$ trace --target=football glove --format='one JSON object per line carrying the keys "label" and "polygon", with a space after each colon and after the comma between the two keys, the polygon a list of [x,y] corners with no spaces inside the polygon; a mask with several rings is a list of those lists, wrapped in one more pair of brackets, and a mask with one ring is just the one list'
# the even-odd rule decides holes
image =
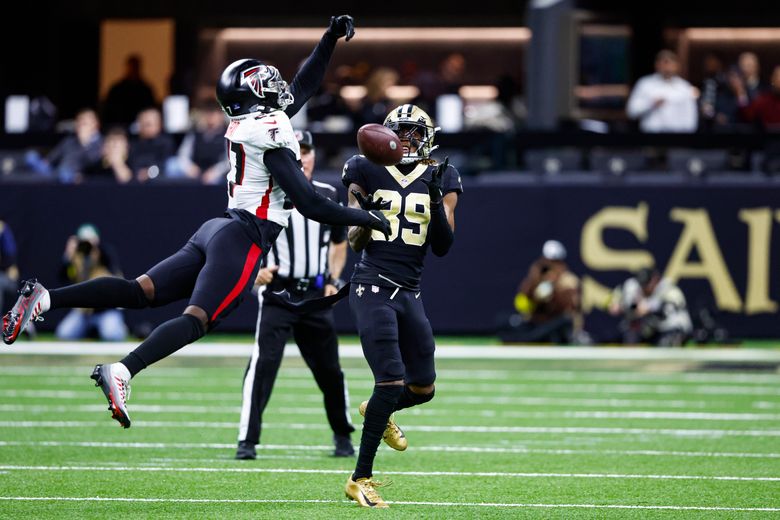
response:
{"label": "football glove", "polygon": [[362,209],[367,211],[374,210],[380,210],[389,208],[390,204],[390,201],[385,201],[380,197],[374,201],[373,194],[368,195],[368,197],[364,197],[361,193],[355,190],[351,190],[353,195]]}
{"label": "football glove", "polygon": [[449,159],[445,157],[444,161],[435,169],[430,180],[420,179],[427,186],[431,204],[436,204],[440,203],[443,197],[442,186],[442,180],[443,174],[448,167]]}
{"label": "football glove", "polygon": [[386,240],[388,240],[391,229],[390,223],[383,213],[379,210],[373,209],[368,212],[371,218],[368,224],[371,229],[376,230],[384,234]]}
{"label": "football glove", "polygon": [[350,40],[355,36],[354,23],[354,19],[349,15],[341,15],[339,16],[332,16],[327,31],[337,38],[346,37],[345,42]]}

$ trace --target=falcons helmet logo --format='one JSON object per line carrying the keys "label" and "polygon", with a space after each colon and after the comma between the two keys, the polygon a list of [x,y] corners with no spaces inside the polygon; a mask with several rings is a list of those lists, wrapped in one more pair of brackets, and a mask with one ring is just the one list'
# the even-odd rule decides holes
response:
{"label": "falcons helmet logo", "polygon": [[246,84],[257,97],[264,98],[265,96],[263,88],[263,81],[268,79],[270,73],[267,66],[261,64],[260,66],[254,67],[247,70],[242,73],[241,82],[242,85]]}

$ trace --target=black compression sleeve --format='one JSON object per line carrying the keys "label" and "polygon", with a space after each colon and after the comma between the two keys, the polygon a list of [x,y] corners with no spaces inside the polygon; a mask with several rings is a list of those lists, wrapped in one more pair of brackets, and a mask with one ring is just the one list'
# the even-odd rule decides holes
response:
{"label": "black compression sleeve", "polygon": [[443,202],[437,204],[433,203],[430,205],[431,211],[431,218],[429,226],[429,232],[431,248],[433,252],[436,256],[443,256],[447,254],[454,240],[454,234],[448,223]]}
{"label": "black compression sleeve", "polygon": [[263,161],[275,180],[295,205],[297,210],[305,217],[323,223],[333,225],[350,225],[363,226],[369,224],[371,217],[367,211],[344,207],[317,193],[303,174],[295,159],[294,155],[289,149],[281,148],[264,152]]}
{"label": "black compression sleeve", "polygon": [[305,61],[300,68],[293,79],[290,86],[294,99],[294,103],[286,108],[285,112],[289,117],[293,117],[315,92],[316,93],[321,84],[336,44],[338,38],[326,32],[311,54]]}

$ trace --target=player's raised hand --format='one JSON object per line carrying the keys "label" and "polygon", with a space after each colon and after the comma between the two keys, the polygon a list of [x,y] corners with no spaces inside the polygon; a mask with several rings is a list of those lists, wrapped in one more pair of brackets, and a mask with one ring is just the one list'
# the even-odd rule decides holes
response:
{"label": "player's raised hand", "polygon": [[345,37],[345,42],[350,40],[355,36],[354,23],[354,19],[349,15],[342,15],[338,16],[331,16],[329,26],[327,31],[329,32],[338,38]]}
{"label": "player's raised hand", "polygon": [[380,210],[389,208],[390,203],[389,201],[385,201],[380,197],[375,200],[373,198],[373,194],[370,194],[366,197],[361,193],[353,189],[351,192],[355,198],[362,209],[367,211],[374,210]]}
{"label": "player's raised hand", "polygon": [[442,186],[442,178],[444,173],[448,167],[449,160],[447,155],[444,160],[434,171],[430,180],[420,179],[428,188],[431,203],[436,204],[440,203],[443,197]]}
{"label": "player's raised hand", "polygon": [[371,218],[368,225],[371,229],[376,230],[384,234],[386,240],[389,239],[389,235],[391,230],[391,226],[389,221],[381,211],[376,209],[373,209],[368,212]]}

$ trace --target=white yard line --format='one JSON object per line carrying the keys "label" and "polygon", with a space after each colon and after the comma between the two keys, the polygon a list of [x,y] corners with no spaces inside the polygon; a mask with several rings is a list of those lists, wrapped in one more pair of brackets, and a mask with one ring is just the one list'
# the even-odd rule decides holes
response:
{"label": "white yard line", "polygon": [[[387,501],[393,505],[411,505],[441,507],[477,507],[500,508],[533,508],[556,509],[607,509],[672,510],[753,512],[778,512],[780,508],[768,508],[701,506],[649,505],[597,504],[494,503],[480,502],[434,502],[412,501]],[[226,504],[333,504],[346,505],[352,503],[344,500],[314,499],[220,499],[183,498],[84,497],[38,497],[0,496],[0,500],[11,501],[47,501],[106,502],[171,503]]]}
{"label": "white yard line", "polygon": [[[734,481],[780,482],[780,477],[729,476],[717,475],[680,475],[646,474],[588,473],[552,473],[530,472],[467,472],[445,471],[380,471],[380,475],[440,477],[537,478],[564,478],[677,480]],[[61,472],[98,471],[200,473],[286,473],[317,474],[328,475],[332,474],[343,475],[346,471],[339,469],[267,468],[225,467],[177,467],[129,466],[42,466],[0,465],[0,470],[11,471],[50,471]]]}
{"label": "white yard line", "polygon": [[[748,437],[780,437],[780,430],[775,429],[757,430],[647,428],[570,427],[494,426],[475,426],[455,425],[445,426],[423,425],[404,425],[404,431],[413,431],[452,433],[483,433],[487,434],[500,433],[535,434],[570,434],[575,433],[629,435],[663,435],[692,438]],[[116,427],[108,418],[104,421],[0,421],[0,428],[73,428]],[[189,428],[234,429],[237,425],[233,422],[185,421],[134,421],[134,425],[139,428]],[[264,423],[263,427],[269,429],[305,430],[316,431],[330,429],[325,423]]]}
{"label": "white yard line", "polygon": [[[780,458],[780,453],[715,452],[674,451],[652,450],[599,450],[577,449],[547,449],[516,447],[440,446],[415,446],[414,451],[472,453],[572,455],[592,454],[599,455],[614,455],[666,457],[729,458],[762,458],[775,459]],[[0,447],[30,446],[35,447],[70,447],[93,448],[138,449],[206,449],[229,450],[235,449],[235,443],[143,443],[139,442],[127,443],[92,441],[0,441]],[[257,446],[257,451],[330,451],[334,447],[327,445],[274,445],[262,444]]]}
{"label": "white yard line", "polygon": [[[526,369],[508,370],[480,370],[438,369],[437,374],[441,380],[457,380],[516,381],[521,380],[548,381],[602,381],[606,382],[709,383],[776,384],[780,384],[780,374],[767,374],[707,372],[651,371],[644,372],[632,371],[582,370],[530,370]],[[84,376],[92,371],[92,366],[75,367],[71,366],[16,365],[0,367],[0,375],[21,377],[37,375],[58,376]],[[164,372],[166,378],[189,379],[200,377],[213,373],[213,369],[205,367],[166,367],[158,369],[158,374]],[[312,380],[312,372],[307,368],[282,367],[278,375],[278,379]],[[242,369],[225,367],[220,369],[226,372]]]}
{"label": "white yard line", "polygon": [[[723,422],[766,421],[780,421],[780,414],[770,413],[709,413],[687,412],[635,411],[614,412],[610,411],[580,411],[522,412],[506,410],[458,410],[426,408],[414,408],[404,412],[405,415],[425,417],[481,417],[504,418],[543,419],[557,418],[610,420],[618,419],[653,420],[719,421]],[[138,404],[131,406],[134,412],[154,414],[240,414],[240,406],[154,405]],[[15,412],[36,414],[47,413],[101,412],[106,409],[106,405],[44,405],[0,404],[0,412]],[[325,412],[323,407],[282,407],[271,407],[266,410],[267,414],[323,416]]]}
{"label": "white yard line", "polygon": [[[450,396],[446,395],[436,395],[436,403],[483,405],[487,404],[506,405],[515,405],[612,407],[616,408],[635,407],[670,408],[692,408],[701,409],[711,407],[721,408],[731,402],[720,399],[708,401],[702,400],[689,400],[593,398],[575,398],[495,396]],[[165,401],[176,400],[222,402],[229,405],[238,402],[240,395],[239,391],[232,393],[198,393],[141,391],[144,400],[161,400]],[[64,400],[82,400],[93,401],[98,393],[93,391],[51,390],[26,390],[4,389],[0,391],[0,397],[23,398],[38,398]],[[317,389],[315,393],[305,394],[274,394],[273,398],[275,402],[322,403],[322,395]],[[776,403],[760,401],[753,404],[755,408],[780,408],[780,402]]]}
{"label": "white yard line", "polygon": [[[530,359],[553,360],[636,360],[753,361],[780,362],[780,349],[716,348],[663,348],[641,347],[565,347],[543,346],[470,346],[438,344],[436,354],[438,358],[479,359]],[[28,354],[55,355],[90,355],[109,356],[124,355],[137,347],[138,342],[98,343],[62,342],[41,342],[21,342],[10,348],[0,349],[0,355]],[[180,357],[249,357],[253,345],[249,343],[199,343],[177,351],[174,356]],[[339,348],[340,356],[344,358],[363,358],[362,348],[356,344],[341,344]],[[295,344],[289,344],[285,350],[285,357],[296,357],[300,354]]]}

